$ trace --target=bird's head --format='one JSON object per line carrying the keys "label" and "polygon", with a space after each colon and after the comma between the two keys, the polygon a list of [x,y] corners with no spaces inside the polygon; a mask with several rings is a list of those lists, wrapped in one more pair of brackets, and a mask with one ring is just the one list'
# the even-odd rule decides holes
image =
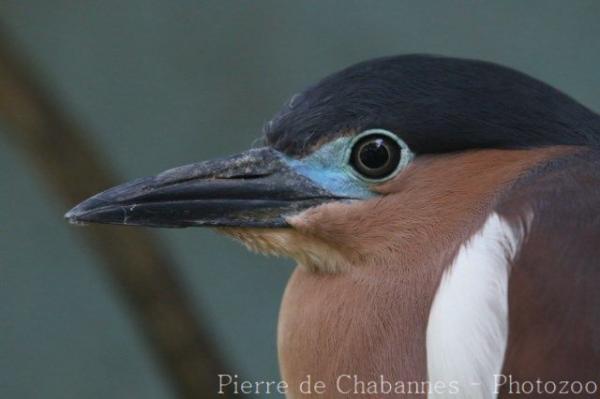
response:
{"label": "bird's head", "polygon": [[357,64],[334,74],[294,96],[265,127],[265,145],[230,157],[187,165],[111,188],[84,201],[65,215],[72,222],[167,227],[209,226],[219,228],[259,251],[292,256],[306,266],[329,271],[338,270],[358,259],[365,263],[393,250],[400,252],[403,238],[416,237],[425,229],[440,228],[443,236],[443,224],[455,225],[464,222],[466,209],[476,210],[498,187],[508,183],[528,165],[562,145],[587,145],[593,136],[592,126],[599,127],[597,115],[548,85],[513,70],[490,63],[441,57],[412,55],[378,59]]}

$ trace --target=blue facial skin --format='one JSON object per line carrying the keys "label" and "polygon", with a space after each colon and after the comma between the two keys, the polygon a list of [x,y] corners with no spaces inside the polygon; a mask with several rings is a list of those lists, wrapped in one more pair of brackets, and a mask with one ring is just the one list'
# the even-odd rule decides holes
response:
{"label": "blue facial skin", "polygon": [[306,177],[331,193],[338,196],[355,199],[365,199],[373,197],[378,194],[370,190],[370,187],[373,183],[364,180],[357,176],[348,162],[352,137],[343,137],[324,145],[308,156],[301,159],[295,159],[282,154],[283,159],[289,167],[299,174]]}

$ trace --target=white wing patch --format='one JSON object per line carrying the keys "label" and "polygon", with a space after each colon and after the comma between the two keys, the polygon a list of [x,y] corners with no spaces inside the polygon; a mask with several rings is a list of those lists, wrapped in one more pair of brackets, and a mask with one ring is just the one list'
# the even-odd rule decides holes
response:
{"label": "white wing patch", "polygon": [[511,225],[507,220],[494,213],[488,217],[482,228],[463,245],[453,263],[444,273],[430,311],[426,337],[428,376],[432,387],[440,380],[447,386],[456,388],[430,392],[428,398],[463,398],[484,399],[497,397],[494,376],[501,373],[507,343],[508,325],[508,282],[511,260],[515,257],[524,236],[524,228]]}

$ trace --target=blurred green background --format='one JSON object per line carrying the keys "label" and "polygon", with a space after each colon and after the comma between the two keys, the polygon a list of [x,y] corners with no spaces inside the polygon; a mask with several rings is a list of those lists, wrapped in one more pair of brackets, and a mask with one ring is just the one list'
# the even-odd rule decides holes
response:
{"label": "blurred green background", "polygon": [[[261,127],[287,97],[324,75],[355,62],[378,56],[403,53],[434,53],[491,60],[512,66],[558,87],[598,112],[600,108],[600,2],[596,1],[228,1],[145,1],[1,0],[0,24],[55,99],[85,128],[100,153],[106,155],[123,180],[153,174],[169,167],[244,150],[260,135]],[[0,398],[172,398],[176,396],[156,365],[129,314],[98,260],[77,236],[80,230],[62,220],[67,208],[41,184],[39,175],[3,133],[0,122]],[[249,255],[240,245],[204,229],[165,230],[159,233],[174,254],[180,273],[213,338],[224,355],[231,372],[252,380],[278,379],[276,352],[276,322],[280,298],[294,263]]]}

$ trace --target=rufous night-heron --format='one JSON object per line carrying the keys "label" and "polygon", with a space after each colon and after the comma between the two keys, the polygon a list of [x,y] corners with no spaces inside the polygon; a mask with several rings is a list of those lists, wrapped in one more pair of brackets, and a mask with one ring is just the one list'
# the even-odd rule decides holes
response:
{"label": "rufous night-heron", "polygon": [[335,73],[293,97],[264,129],[265,145],[227,158],[186,165],[112,188],[81,203],[65,216],[71,221],[166,227],[210,226],[238,239],[255,251],[293,257],[298,263],[286,289],[279,319],[278,344],[282,376],[290,385],[290,397],[300,396],[299,385],[307,377],[324,382],[328,390],[318,397],[356,395],[490,398],[529,389],[528,382],[549,392],[556,383],[556,395],[563,381],[600,384],[600,195],[599,116],[554,88],[514,70],[486,62],[432,56],[410,55],[369,60]]}

